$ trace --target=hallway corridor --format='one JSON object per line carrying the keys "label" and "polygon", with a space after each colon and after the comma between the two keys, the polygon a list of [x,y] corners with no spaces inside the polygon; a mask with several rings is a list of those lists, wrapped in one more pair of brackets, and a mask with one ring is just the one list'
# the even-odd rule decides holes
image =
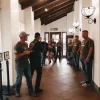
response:
{"label": "hallway corridor", "polygon": [[[41,86],[42,89],[43,87],[44,91],[42,94],[37,97],[32,97],[28,96],[27,87],[26,82],[24,82],[22,86],[21,91],[22,96],[20,98],[14,97],[16,96],[12,96],[11,95],[10,100],[100,100],[100,95],[92,88],[91,87],[85,88],[81,86],[80,81],[82,81],[84,78],[81,72],[76,72],[68,65],[67,64],[66,58],[65,60],[64,58],[61,62],[60,64],[59,61],[53,66],[45,66],[43,69],[43,76]],[[35,76],[34,74],[34,78],[33,83],[34,85]]]}

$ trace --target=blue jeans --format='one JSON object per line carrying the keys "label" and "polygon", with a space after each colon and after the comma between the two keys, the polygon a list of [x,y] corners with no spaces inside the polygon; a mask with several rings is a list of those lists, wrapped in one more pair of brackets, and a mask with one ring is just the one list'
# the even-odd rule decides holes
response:
{"label": "blue jeans", "polygon": [[88,84],[91,84],[92,78],[92,60],[91,58],[87,64],[85,60],[87,59],[81,59],[82,67],[85,78],[85,82]]}
{"label": "blue jeans", "polygon": [[42,64],[41,62],[42,65],[46,63],[45,62],[47,52],[43,52],[42,57],[41,56]]}
{"label": "blue jeans", "polygon": [[72,52],[67,52],[67,59],[68,61],[72,61]]}
{"label": "blue jeans", "polygon": [[75,51],[73,54],[73,62],[74,66],[78,71],[79,69],[79,56]]}
{"label": "blue jeans", "polygon": [[21,66],[16,66],[16,69],[17,75],[15,87],[17,92],[20,93],[20,86],[21,88],[23,73],[25,75],[27,82],[29,93],[33,92],[32,81],[31,73],[30,66],[25,67]]}

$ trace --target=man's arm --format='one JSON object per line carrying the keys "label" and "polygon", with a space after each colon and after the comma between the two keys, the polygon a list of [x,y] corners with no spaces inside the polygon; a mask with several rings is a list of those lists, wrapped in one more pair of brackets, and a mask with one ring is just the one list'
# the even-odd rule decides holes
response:
{"label": "man's arm", "polygon": [[79,48],[77,52],[79,55],[79,53],[81,49],[81,41],[79,44]]}
{"label": "man's arm", "polygon": [[94,48],[94,42],[92,41],[90,42],[89,43],[89,50],[86,60],[86,62],[89,62],[89,58],[90,58],[93,52]]}
{"label": "man's arm", "polygon": [[90,58],[93,52],[93,47],[90,47],[87,58]]}
{"label": "man's arm", "polygon": [[80,46],[77,52],[78,54],[80,52],[81,48],[81,46]]}
{"label": "man's arm", "polygon": [[33,51],[25,51],[25,52],[17,54],[16,52],[15,56],[17,60],[18,59],[24,56],[24,55],[28,55]]}

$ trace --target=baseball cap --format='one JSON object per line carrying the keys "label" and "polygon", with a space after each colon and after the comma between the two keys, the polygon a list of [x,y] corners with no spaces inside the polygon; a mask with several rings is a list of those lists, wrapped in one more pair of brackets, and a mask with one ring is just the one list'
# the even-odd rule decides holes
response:
{"label": "baseball cap", "polygon": [[19,35],[19,37],[29,36],[30,35],[25,32],[23,30]]}

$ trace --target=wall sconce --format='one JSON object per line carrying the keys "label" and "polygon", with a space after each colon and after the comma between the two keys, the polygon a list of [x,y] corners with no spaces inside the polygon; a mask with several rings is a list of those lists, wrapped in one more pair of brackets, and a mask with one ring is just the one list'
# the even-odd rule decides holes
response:
{"label": "wall sconce", "polygon": [[94,22],[95,25],[96,23],[96,18],[92,19],[93,18],[90,18],[94,13],[96,9],[94,6],[93,6],[86,8],[82,8],[81,12],[83,16],[85,16],[87,20],[88,18],[88,23],[91,24]]}
{"label": "wall sconce", "polygon": [[75,27],[76,31],[81,31],[81,28],[79,28],[80,24],[79,22],[74,22],[73,25]]}
{"label": "wall sconce", "polygon": [[73,28],[69,28],[68,32],[69,30],[69,34],[70,33],[74,35],[74,34],[73,30],[74,32]]}

